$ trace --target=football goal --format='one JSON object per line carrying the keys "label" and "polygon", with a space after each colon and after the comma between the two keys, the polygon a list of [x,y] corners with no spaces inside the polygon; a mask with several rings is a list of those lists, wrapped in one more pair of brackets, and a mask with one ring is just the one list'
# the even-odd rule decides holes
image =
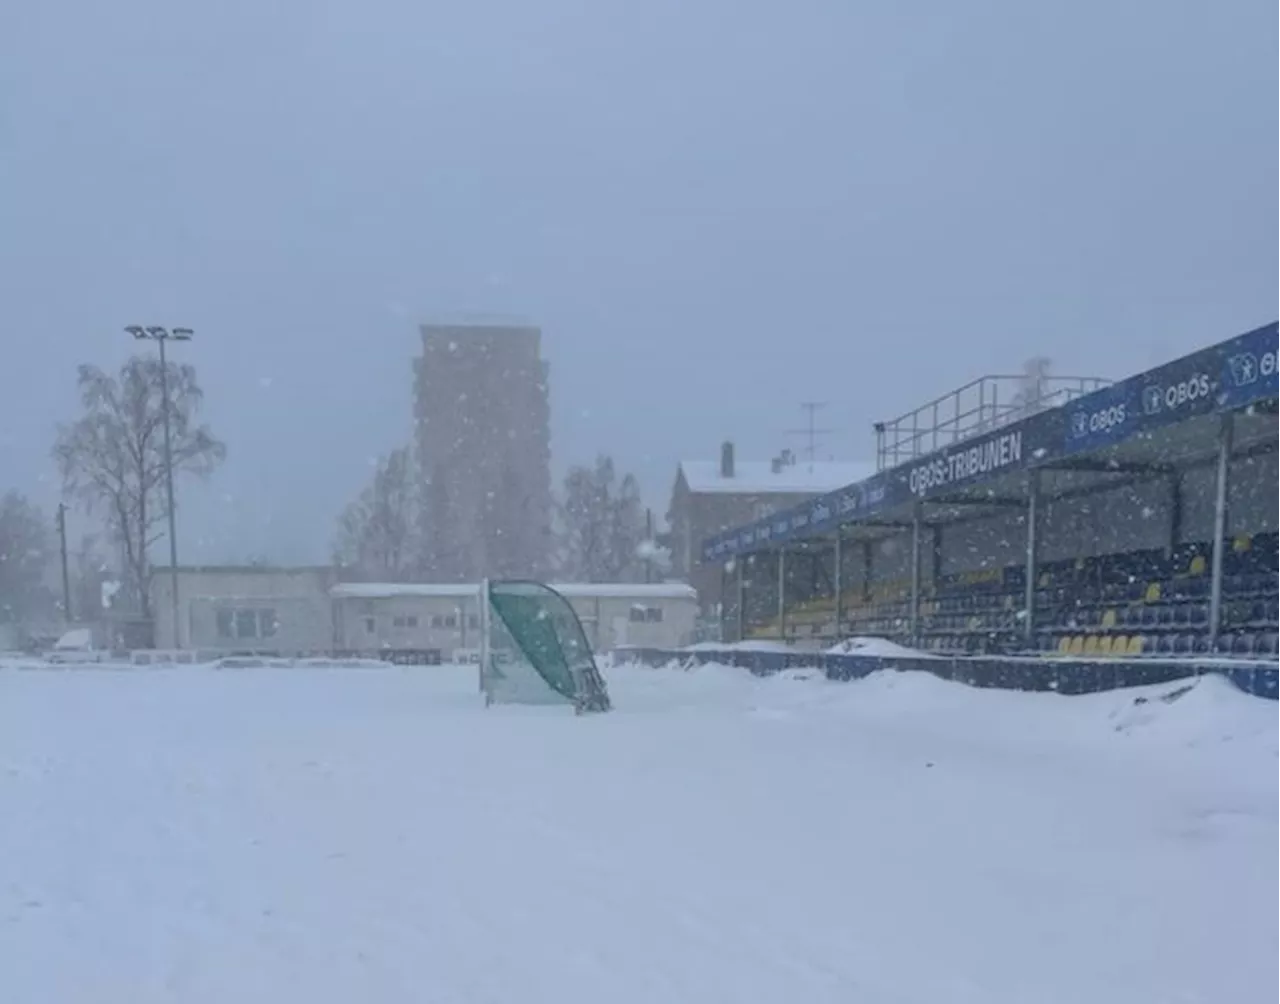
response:
{"label": "football goal", "polygon": [[607,711],[611,707],[607,691],[580,622],[570,603],[551,587],[531,580],[485,581],[481,587],[481,644],[479,681],[486,703],[551,704],[570,703],[576,712]]}

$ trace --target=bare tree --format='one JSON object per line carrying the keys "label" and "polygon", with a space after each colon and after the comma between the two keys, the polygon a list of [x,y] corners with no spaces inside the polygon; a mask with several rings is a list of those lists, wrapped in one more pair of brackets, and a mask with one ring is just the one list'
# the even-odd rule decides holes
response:
{"label": "bare tree", "polygon": [[419,510],[416,483],[409,448],[398,448],[377,461],[371,483],[340,513],[334,548],[334,562],[362,578],[400,581],[411,575],[420,562],[421,556],[416,522]]}
{"label": "bare tree", "polygon": [[52,607],[51,597],[43,582],[43,576],[53,556],[50,530],[41,512],[22,495],[16,492],[9,492],[0,498],[0,622],[21,623],[44,607]]}
{"label": "bare tree", "polygon": [[[115,376],[89,365],[79,367],[78,382],[83,415],[74,422],[60,427],[53,453],[68,495],[79,499],[91,510],[101,510],[111,536],[121,549],[126,580],[143,617],[151,614],[148,593],[149,547],[163,535],[159,528],[167,516],[162,487],[165,469],[160,361],[154,357],[136,356],[129,359]],[[193,366],[167,363],[173,470],[207,476],[225,457],[225,445],[195,419],[203,396]]]}
{"label": "bare tree", "polygon": [[607,456],[600,456],[593,467],[574,467],[567,473],[558,510],[560,527],[559,554],[561,576],[588,582],[626,582],[640,577],[642,566],[641,543],[645,535],[644,519],[639,488],[635,478],[628,474],[618,481],[613,460]]}

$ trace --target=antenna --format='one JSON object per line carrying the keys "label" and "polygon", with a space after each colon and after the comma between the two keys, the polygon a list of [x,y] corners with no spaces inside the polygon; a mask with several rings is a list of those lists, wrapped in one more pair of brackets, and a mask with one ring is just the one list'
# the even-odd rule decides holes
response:
{"label": "antenna", "polygon": [[818,428],[816,424],[816,418],[818,411],[826,407],[826,402],[809,401],[801,402],[800,406],[807,414],[807,428],[786,430],[786,435],[797,435],[806,437],[807,442],[806,453],[808,462],[812,463],[816,458],[816,454],[819,438],[831,434],[834,430],[827,428]]}

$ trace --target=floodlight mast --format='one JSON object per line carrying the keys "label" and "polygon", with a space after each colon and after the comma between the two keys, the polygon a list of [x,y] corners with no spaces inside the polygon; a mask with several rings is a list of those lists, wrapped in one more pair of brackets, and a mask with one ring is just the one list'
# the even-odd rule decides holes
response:
{"label": "floodlight mast", "polygon": [[[176,513],[174,495],[172,443],[171,436],[170,404],[165,343],[170,340],[181,341],[190,341],[194,334],[193,329],[176,327],[170,330],[162,326],[150,326],[130,325],[123,329],[136,340],[152,340],[157,342],[159,349],[164,445],[164,467],[165,473],[170,559],[173,647],[181,649],[180,626],[180,614],[176,528]],[[146,588],[145,584],[139,582],[139,588]],[[146,542],[140,542],[140,548]]]}

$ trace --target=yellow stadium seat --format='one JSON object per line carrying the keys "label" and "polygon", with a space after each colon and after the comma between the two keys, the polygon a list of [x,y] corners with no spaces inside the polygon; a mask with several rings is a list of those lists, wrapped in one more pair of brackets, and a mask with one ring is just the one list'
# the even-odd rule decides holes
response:
{"label": "yellow stadium seat", "polygon": [[1121,634],[1114,637],[1111,641],[1110,650],[1110,654],[1118,656],[1126,654],[1130,640],[1128,635]]}
{"label": "yellow stadium seat", "polygon": [[1115,627],[1117,618],[1115,609],[1109,609],[1104,612],[1101,623],[1102,629],[1110,629]]}
{"label": "yellow stadium seat", "polygon": [[1193,555],[1188,568],[1188,574],[1194,576],[1198,576],[1206,574],[1207,568],[1207,561],[1205,556],[1201,554]]}
{"label": "yellow stadium seat", "polygon": [[1070,654],[1077,655],[1083,653],[1084,641],[1083,636],[1079,635],[1071,636],[1068,650]]}
{"label": "yellow stadium seat", "polygon": [[1063,635],[1059,640],[1057,647],[1058,654],[1065,655],[1069,653],[1071,638],[1067,635]]}
{"label": "yellow stadium seat", "polygon": [[1161,596],[1161,587],[1159,582],[1153,582],[1148,584],[1145,595],[1145,599],[1147,603],[1156,603],[1160,602]]}
{"label": "yellow stadium seat", "polygon": [[1097,654],[1102,655],[1110,655],[1112,651],[1112,637],[1105,635],[1098,637],[1096,648]]}
{"label": "yellow stadium seat", "polygon": [[1251,549],[1252,539],[1250,535],[1246,534],[1242,534],[1234,537],[1233,542],[1233,550],[1238,553],[1247,551]]}
{"label": "yellow stadium seat", "polygon": [[1083,654],[1088,655],[1092,655],[1097,654],[1098,648],[1098,636],[1090,635],[1085,638],[1083,646]]}
{"label": "yellow stadium seat", "polygon": [[1141,655],[1144,647],[1143,642],[1143,636],[1139,635],[1134,635],[1130,638],[1127,655]]}

